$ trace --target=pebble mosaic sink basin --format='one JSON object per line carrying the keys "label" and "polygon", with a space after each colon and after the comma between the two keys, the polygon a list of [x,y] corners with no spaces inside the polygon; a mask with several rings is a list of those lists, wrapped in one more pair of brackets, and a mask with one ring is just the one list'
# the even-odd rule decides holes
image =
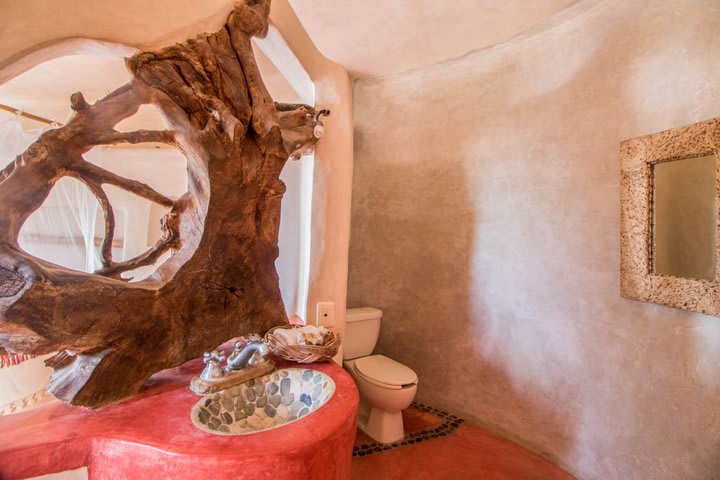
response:
{"label": "pebble mosaic sink basin", "polygon": [[263,376],[220,392],[204,396],[191,410],[191,420],[198,428],[209,433],[221,435],[242,435],[256,433],[284,426],[306,416],[326,403],[332,396],[335,390],[335,383],[328,375],[314,370],[298,368],[286,368]]}

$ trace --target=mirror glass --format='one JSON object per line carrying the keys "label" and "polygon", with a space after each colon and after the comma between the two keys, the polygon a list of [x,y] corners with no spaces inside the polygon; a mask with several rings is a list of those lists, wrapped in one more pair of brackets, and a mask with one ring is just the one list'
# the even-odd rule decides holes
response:
{"label": "mirror glass", "polygon": [[716,155],[707,156],[684,159],[656,164],[653,168],[653,244],[654,248],[653,263],[654,273],[696,279],[715,280],[717,259],[718,211],[716,185]]}

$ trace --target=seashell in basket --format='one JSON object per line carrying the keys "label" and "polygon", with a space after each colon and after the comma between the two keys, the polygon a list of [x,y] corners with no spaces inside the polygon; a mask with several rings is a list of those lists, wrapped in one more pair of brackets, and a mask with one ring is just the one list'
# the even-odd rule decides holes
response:
{"label": "seashell in basket", "polygon": [[279,329],[297,329],[303,326],[283,325],[270,329],[265,336],[265,341],[271,353],[282,358],[300,363],[309,363],[327,361],[331,360],[338,352],[341,342],[340,333],[329,327],[322,345],[310,345],[290,344],[283,338],[285,337],[272,333]]}

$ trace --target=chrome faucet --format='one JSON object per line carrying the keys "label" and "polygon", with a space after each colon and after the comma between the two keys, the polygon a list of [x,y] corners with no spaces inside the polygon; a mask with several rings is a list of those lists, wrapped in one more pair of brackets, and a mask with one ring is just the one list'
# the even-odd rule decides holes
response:
{"label": "chrome faucet", "polygon": [[236,342],[233,351],[227,360],[225,370],[229,372],[241,370],[249,366],[253,366],[261,364],[267,361],[268,350],[266,344],[261,340],[252,340],[254,341],[244,342],[240,341]]}
{"label": "chrome faucet", "polygon": [[193,378],[190,383],[190,389],[201,396],[221,391],[267,374],[275,370],[276,366],[271,359],[267,357],[269,352],[267,346],[259,335],[253,334],[241,337],[241,341],[235,342],[233,351],[225,363],[225,353],[219,349],[211,352],[205,352],[203,360],[206,365],[201,374]]}

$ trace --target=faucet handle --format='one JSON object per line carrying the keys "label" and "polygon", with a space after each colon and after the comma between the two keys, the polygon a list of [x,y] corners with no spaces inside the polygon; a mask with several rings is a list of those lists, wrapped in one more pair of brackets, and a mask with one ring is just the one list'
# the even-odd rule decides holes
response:
{"label": "faucet handle", "polygon": [[216,380],[221,378],[225,375],[221,365],[223,360],[225,359],[225,354],[221,351],[215,350],[211,352],[205,352],[203,356],[203,361],[206,365],[199,377],[204,380]]}
{"label": "faucet handle", "polygon": [[203,356],[203,363],[207,364],[214,361],[214,362],[221,363],[225,358],[225,353],[222,351],[214,350],[211,352],[205,352]]}

